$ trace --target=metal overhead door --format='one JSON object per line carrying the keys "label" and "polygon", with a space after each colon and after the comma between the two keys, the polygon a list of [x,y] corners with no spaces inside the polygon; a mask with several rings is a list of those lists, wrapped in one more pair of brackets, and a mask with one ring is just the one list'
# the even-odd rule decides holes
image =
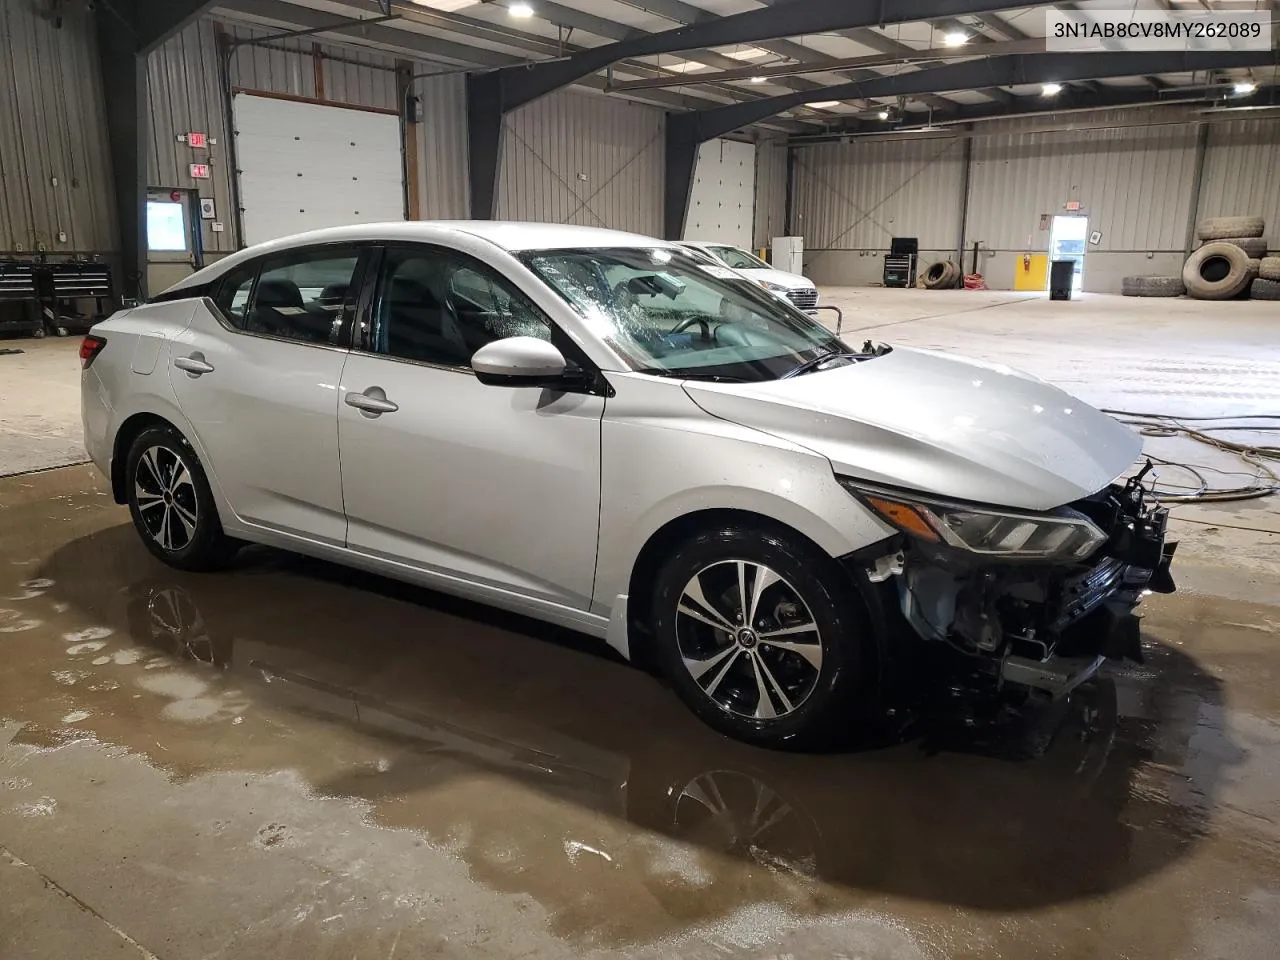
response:
{"label": "metal overhead door", "polygon": [[405,220],[400,123],[397,115],[239,93],[234,96],[237,165],[245,244],[249,245],[312,229],[358,223]]}
{"label": "metal overhead door", "polygon": [[755,179],[755,144],[715,139],[702,143],[699,149],[686,224],[685,239],[714,241],[750,249],[753,240]]}

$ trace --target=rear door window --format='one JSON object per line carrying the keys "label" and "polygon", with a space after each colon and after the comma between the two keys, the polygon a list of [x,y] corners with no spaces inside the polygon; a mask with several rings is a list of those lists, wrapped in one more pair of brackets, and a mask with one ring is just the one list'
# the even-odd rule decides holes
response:
{"label": "rear door window", "polygon": [[[355,246],[327,246],[288,252],[265,259],[249,300],[242,327],[247,332],[307,343],[334,345],[341,343],[343,326],[352,318],[359,295],[357,270],[361,251]],[[226,312],[235,310],[236,294],[232,294]]]}

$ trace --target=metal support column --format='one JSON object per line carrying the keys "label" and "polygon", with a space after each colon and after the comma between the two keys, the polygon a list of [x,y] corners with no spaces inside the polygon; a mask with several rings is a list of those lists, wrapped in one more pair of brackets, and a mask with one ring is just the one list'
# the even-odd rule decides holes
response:
{"label": "metal support column", "polygon": [[503,84],[501,75],[497,71],[483,74],[468,74],[466,80],[470,217],[477,219],[493,219],[495,214],[504,129],[503,112]]}
{"label": "metal support column", "polygon": [[[962,277],[964,273],[963,266],[971,178],[972,136],[967,136],[963,138],[962,151],[962,176],[960,194],[959,225],[956,250],[956,262],[959,266]],[[965,131],[971,133],[973,124],[966,124]]]}
{"label": "metal support column", "polygon": [[418,145],[419,125],[417,112],[420,102],[413,92],[413,66],[411,61],[396,60],[397,96],[401,117],[401,147],[405,213],[407,220],[422,220],[419,183],[420,169]]}
{"label": "metal support column", "polygon": [[119,296],[127,298],[146,297],[146,272],[147,254],[145,214],[147,135],[147,78],[145,57],[138,53],[139,43],[137,35],[128,23],[113,13],[106,4],[98,4],[96,14],[100,70],[103,82],[108,142],[117,212],[122,270]]}
{"label": "metal support column", "polygon": [[693,114],[677,114],[669,112],[666,118],[665,135],[664,218],[664,238],[668,240],[678,240],[682,238],[686,221],[700,142],[696,121]]}
{"label": "metal support column", "polygon": [[784,203],[784,236],[796,236],[793,221],[794,202],[793,198],[794,190],[796,159],[796,148],[788,144],[786,160],[786,177]]}
{"label": "metal support column", "polygon": [[1193,173],[1184,246],[1184,257],[1190,256],[1197,243],[1197,235],[1196,230],[1209,132],[1209,124],[1201,121],[1197,126],[1197,134],[1193,165]]}

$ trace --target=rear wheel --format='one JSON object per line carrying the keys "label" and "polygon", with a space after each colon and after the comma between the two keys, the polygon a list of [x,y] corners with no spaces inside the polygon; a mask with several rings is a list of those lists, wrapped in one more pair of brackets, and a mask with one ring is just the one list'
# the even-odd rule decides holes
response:
{"label": "rear wheel", "polygon": [[783,530],[730,526],[699,534],[679,547],[659,572],[652,615],[659,660],[681,698],[705,723],[737,739],[766,746],[811,746],[852,735],[868,716],[874,684],[869,683],[874,645],[868,619],[851,583],[838,564],[798,536]]}
{"label": "rear wheel", "polygon": [[159,426],[145,429],[131,444],[126,463],[129,508],[135,527],[148,549],[165,563],[180,569],[200,571],[218,568],[226,563],[235,552],[237,544],[223,533],[209,484],[199,461],[189,443],[171,427]]}

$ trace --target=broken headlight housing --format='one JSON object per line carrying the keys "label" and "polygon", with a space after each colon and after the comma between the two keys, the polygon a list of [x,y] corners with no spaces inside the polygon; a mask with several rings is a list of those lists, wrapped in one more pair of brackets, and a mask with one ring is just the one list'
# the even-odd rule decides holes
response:
{"label": "broken headlight housing", "polygon": [[1066,507],[1043,513],[1019,512],[990,507],[954,503],[866,486],[847,478],[838,478],[841,484],[879,517],[897,529],[913,537],[996,559],[1023,560],[1050,560],[1068,563],[1085,560],[1107,541],[1108,536],[1083,514]]}

